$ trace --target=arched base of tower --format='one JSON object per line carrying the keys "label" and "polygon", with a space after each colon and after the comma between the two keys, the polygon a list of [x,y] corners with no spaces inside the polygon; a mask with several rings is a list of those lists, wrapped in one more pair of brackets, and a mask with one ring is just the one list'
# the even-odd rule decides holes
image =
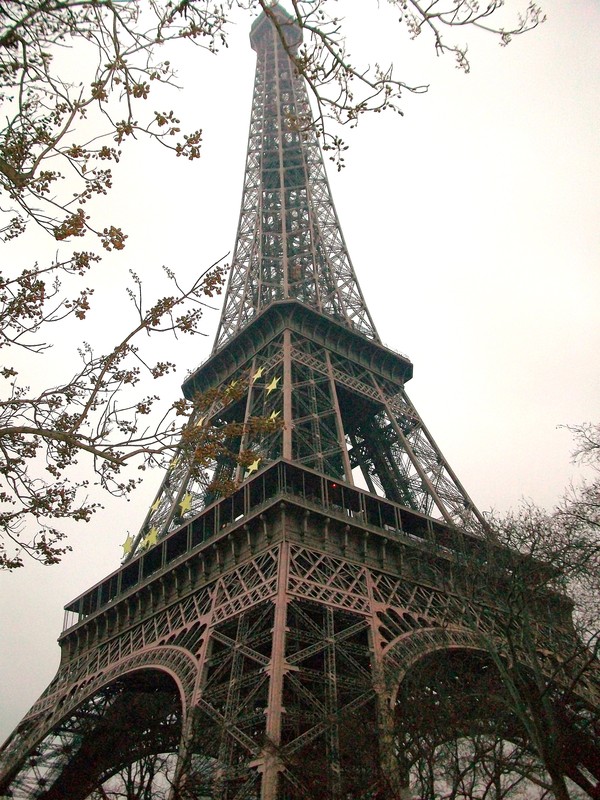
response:
{"label": "arched base of tower", "polygon": [[180,741],[182,712],[179,693],[173,680],[165,672],[145,670],[123,676],[95,693],[51,728],[36,745],[29,750],[26,757],[10,777],[4,776],[0,792],[17,800],[84,800],[119,773],[123,775],[137,762],[154,758],[160,754],[176,753]]}
{"label": "arched base of tower", "polygon": [[[447,548],[438,552],[372,514],[366,519],[351,493],[336,486],[330,507],[319,506],[314,497],[327,484],[295,467],[289,482],[283,466],[281,492],[270,474],[269,494],[253,517],[233,518],[213,536],[80,620],[62,636],[63,660],[58,676],[2,753],[0,792],[17,800],[85,800],[100,789],[112,800],[119,782],[149,780],[142,767],[157,770],[152,800],[204,800],[396,800],[406,797],[411,774],[423,798],[437,793],[433,762],[459,766],[462,758],[478,756],[482,775],[491,759],[505,758],[507,780],[527,763],[531,775],[545,780],[534,761],[536,742],[519,716],[494,660],[488,629],[480,628],[481,608],[489,625],[502,625],[500,605],[460,594],[460,573]],[[560,724],[564,754],[562,771],[593,797],[598,785],[598,719],[592,704],[546,676],[547,693]]]}

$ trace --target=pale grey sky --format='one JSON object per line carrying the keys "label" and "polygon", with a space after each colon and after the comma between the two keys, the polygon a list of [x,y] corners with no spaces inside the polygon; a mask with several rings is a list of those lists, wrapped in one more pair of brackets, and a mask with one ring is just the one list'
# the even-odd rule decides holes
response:
{"label": "pale grey sky", "polygon": [[[449,60],[437,59],[425,41],[413,43],[390,27],[376,35],[377,11],[358,15],[349,0],[347,13],[356,42],[351,52],[384,47],[404,67],[407,81],[431,83],[428,95],[406,98],[403,118],[383,115],[363,120],[349,140],[346,170],[329,172],[335,201],[354,266],[381,337],[386,344],[407,354],[416,365],[408,392],[438,444],[479,508],[505,510],[525,497],[550,508],[576,473],[570,462],[571,437],[557,425],[598,419],[600,338],[599,309],[600,113],[599,5],[596,0],[544,1],[549,20],[538,30],[504,48],[480,36],[470,43],[472,74],[463,76]],[[117,174],[110,212],[129,232],[127,249],[98,268],[98,326],[84,337],[100,339],[120,325],[122,285],[131,266],[152,285],[162,263],[176,269],[184,281],[232,249],[238,219],[255,58],[247,43],[248,22],[241,21],[224,55],[189,57],[181,71],[185,89],[178,102],[186,107],[190,128],[204,128],[203,158],[191,166],[140,147]],[[126,531],[136,532],[161,476],[154,474],[132,503],[112,506],[72,536],[73,551],[59,567],[43,568],[31,563],[15,574],[0,574],[0,741],[8,734],[56,673],[63,605],[118,566]],[[205,318],[206,341],[163,345],[181,368],[164,397],[208,354],[217,325],[216,311]],[[31,365],[51,384],[76,349],[68,336],[51,356]],[[54,243],[38,241],[34,258],[54,253]]]}

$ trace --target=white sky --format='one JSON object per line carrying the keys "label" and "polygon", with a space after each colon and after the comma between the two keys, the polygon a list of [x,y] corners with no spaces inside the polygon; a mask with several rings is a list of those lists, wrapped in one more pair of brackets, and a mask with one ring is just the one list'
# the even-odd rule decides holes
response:
{"label": "white sky", "polygon": [[[410,356],[416,368],[408,390],[423,419],[474,501],[483,510],[506,510],[524,496],[549,509],[577,472],[570,463],[571,437],[557,425],[598,419],[600,338],[598,257],[600,250],[599,54],[600,6],[595,0],[546,0],[547,23],[506,49],[481,36],[469,41],[473,73],[463,76],[450,61],[437,59],[425,41],[411,43],[390,24],[380,25],[380,12],[346,0],[355,56],[387,47],[408,82],[431,83],[429,94],[406,98],[404,118],[382,115],[364,120],[348,138],[347,169],[339,174],[329,170],[336,206],[358,278],[383,341]],[[133,149],[117,174],[109,214],[130,233],[126,251],[103,261],[97,272],[98,313],[95,330],[70,332],[51,357],[32,362],[41,379],[54,384],[74,354],[73,336],[100,339],[125,323],[120,299],[130,266],[152,285],[162,263],[174,268],[185,282],[232,248],[238,219],[255,60],[247,42],[249,22],[243,18],[232,36],[229,50],[217,57],[194,52],[180,72],[185,89],[175,101],[186,109],[187,128],[204,128],[203,158],[191,165],[143,148]],[[118,566],[126,531],[136,532],[161,476],[154,474],[132,503],[113,505],[72,536],[73,551],[59,566],[44,568],[32,563],[14,574],[0,574],[0,741],[6,737],[52,678],[60,659],[56,639],[62,627],[62,606]],[[217,325],[216,311],[206,317],[207,340],[163,345],[180,367],[178,378],[160,393],[174,396],[185,373],[207,357]],[[54,251],[54,243],[40,240],[31,258],[42,260]]]}

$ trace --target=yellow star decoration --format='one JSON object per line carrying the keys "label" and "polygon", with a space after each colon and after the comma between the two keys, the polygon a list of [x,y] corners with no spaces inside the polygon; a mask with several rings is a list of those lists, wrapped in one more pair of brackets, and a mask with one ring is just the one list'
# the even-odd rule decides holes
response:
{"label": "yellow star decoration", "polygon": [[149,548],[157,543],[158,536],[158,532],[156,528],[152,527],[148,534],[144,537],[143,542],[144,548]]}
{"label": "yellow star decoration", "polygon": [[158,509],[160,505],[160,497],[161,496],[157,497],[153,504],[152,503],[151,510],[152,512],[156,512]]}
{"label": "yellow star decoration", "polygon": [[254,374],[251,379],[253,384],[258,378],[259,378],[263,375],[264,369],[263,367],[260,367]]}
{"label": "yellow star decoration", "polygon": [[261,459],[257,458],[248,466],[248,470],[247,470],[249,474],[254,472],[258,470]]}
{"label": "yellow star decoration", "polygon": [[274,377],[271,382],[267,387],[267,395],[269,394],[276,389],[280,380],[280,377]]}
{"label": "yellow star decoration", "polygon": [[201,417],[196,421],[195,426],[196,427],[201,427],[206,419],[206,415]]}
{"label": "yellow star decoration", "polygon": [[184,514],[191,509],[192,505],[192,498],[190,493],[186,493],[179,504],[181,509],[181,513]]}
{"label": "yellow star decoration", "polygon": [[271,421],[273,421],[277,419],[281,412],[279,411],[272,411],[268,419]]}
{"label": "yellow star decoration", "polygon": [[122,545],[123,551],[123,556],[127,555],[132,552],[133,542],[133,538],[129,533],[125,541]]}

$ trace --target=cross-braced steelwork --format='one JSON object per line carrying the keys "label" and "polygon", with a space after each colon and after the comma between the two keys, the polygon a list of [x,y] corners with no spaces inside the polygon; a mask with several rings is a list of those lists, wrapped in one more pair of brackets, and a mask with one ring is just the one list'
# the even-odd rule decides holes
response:
{"label": "cross-braced steelwork", "polygon": [[252,27],[251,42],[258,55],[240,221],[229,286],[215,345],[215,350],[247,325],[250,320],[275,301],[293,299],[334,317],[347,326],[371,338],[378,338],[357,282],[336,215],[312,118],[304,81],[296,73],[288,53],[295,53],[302,40],[301,31],[279,14],[274,18],[280,21],[279,31],[264,15]]}
{"label": "cross-braced steelwork", "polygon": [[[146,763],[163,765],[150,783],[153,798],[220,800],[336,800],[404,797],[418,739],[409,724],[415,708],[436,711],[431,699],[445,696],[464,711],[459,724],[450,713],[439,731],[440,741],[471,728],[485,731],[491,716],[500,717],[504,736],[521,742],[526,735],[513,715],[502,714],[490,644],[499,643],[509,615],[505,594],[481,583],[490,563],[503,564],[503,551],[484,534],[483,520],[439,450],[404,390],[413,368],[408,359],[381,346],[354,275],[334,209],[304,87],[290,59],[302,40],[296,23],[276,4],[255,21],[250,39],[258,57],[241,217],[230,281],[213,355],[183,385],[188,399],[217,388],[211,408],[193,413],[190,425],[205,426],[263,418],[283,421],[250,441],[244,433],[202,473],[182,442],[130,555],[118,570],[67,605],[58,674],[0,752],[0,795],[22,800],[82,800],[89,797],[135,796],[114,794]],[[597,684],[576,659],[566,665],[548,661],[547,677],[565,695],[564,772],[586,791],[598,791]],[[533,631],[551,654],[572,636],[569,602],[554,595],[540,612]],[[230,495],[218,495],[216,477],[238,486]],[[514,650],[526,665],[531,654],[523,642]],[[246,451],[253,456],[239,461],[233,454]],[[459,693],[468,685],[468,703]]]}
{"label": "cross-braced steelwork", "polygon": [[[218,386],[236,387],[237,403],[216,401],[211,409],[195,412],[191,425],[217,425],[263,417],[282,421],[283,429],[251,444],[260,467],[282,456],[351,483],[357,482],[373,491],[424,513],[478,531],[484,521],[427,430],[405,392],[404,385],[413,373],[411,361],[382,347],[354,273],[334,207],[304,83],[290,60],[301,42],[300,30],[277,6],[254,23],[250,41],[258,54],[242,206],[230,279],[212,358],[187,380],[183,390],[188,398]],[[193,457],[183,450],[172,465],[137,538],[135,547],[151,544],[200,511],[215,496],[207,489],[213,478],[240,480],[245,476],[233,458],[219,460],[208,473],[198,474]],[[250,445],[243,436],[232,447],[242,451]]]}

